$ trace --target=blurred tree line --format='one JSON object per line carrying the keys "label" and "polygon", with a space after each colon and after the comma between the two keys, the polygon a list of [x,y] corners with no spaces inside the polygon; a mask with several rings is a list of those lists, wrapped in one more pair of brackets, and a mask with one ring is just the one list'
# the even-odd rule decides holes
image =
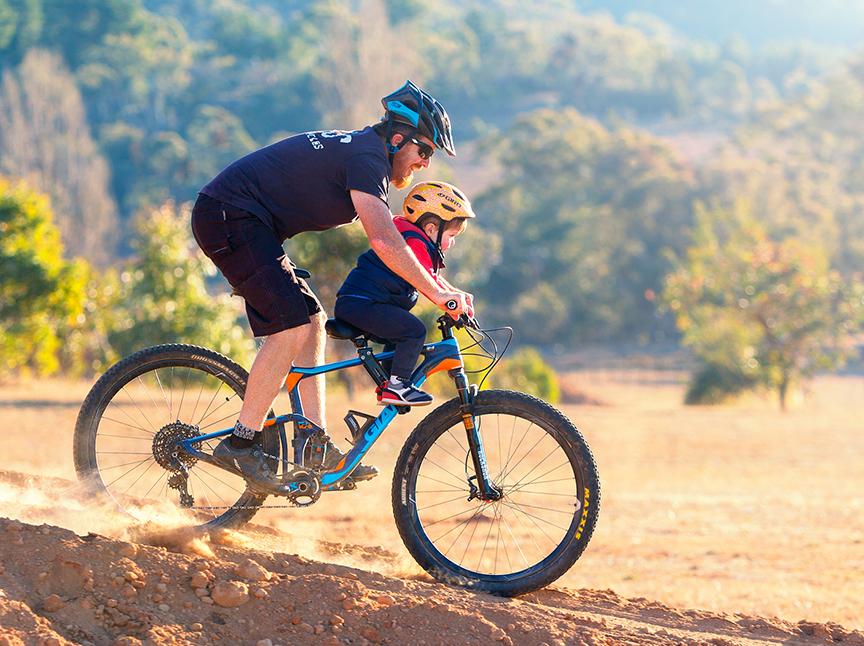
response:
{"label": "blurred tree line", "polygon": [[[140,275],[140,266],[163,256],[159,235],[171,249],[189,243],[179,228],[156,224],[165,208],[182,220],[184,205],[225,165],[255,148],[308,128],[358,128],[380,118],[380,98],[410,77],[442,101],[452,115],[460,157],[473,149],[475,166],[490,169],[485,191],[471,196],[480,216],[454,251],[448,268],[454,283],[474,292],[487,321],[516,326],[520,343],[561,344],[637,339],[645,343],[686,335],[663,299],[669,280],[689,260],[700,203],[715,205],[706,212],[719,215],[745,200],[766,239],[782,246],[802,239],[821,254],[820,268],[854,284],[864,263],[864,197],[861,193],[864,91],[864,56],[805,41],[751,45],[738,36],[717,42],[689,38],[649,13],[592,14],[579,12],[592,4],[561,0],[521,4],[498,0],[422,2],[411,0],[0,0],[0,174],[25,180],[51,199],[65,263],[77,262],[103,287],[119,276],[113,296],[122,293],[130,304],[98,337],[116,354],[123,343],[117,329],[151,330],[137,339],[213,335],[216,331],[183,327],[167,303],[147,302],[147,290],[179,291],[187,267],[171,285]],[[325,304],[366,243],[356,224],[315,240],[299,237],[287,246],[314,271]],[[687,157],[664,136],[682,133],[696,140],[720,141],[719,149]],[[436,156],[435,176],[459,183],[458,171]],[[195,289],[175,293],[175,308],[187,298],[205,298]],[[221,318],[217,328],[233,343],[236,338]]]}

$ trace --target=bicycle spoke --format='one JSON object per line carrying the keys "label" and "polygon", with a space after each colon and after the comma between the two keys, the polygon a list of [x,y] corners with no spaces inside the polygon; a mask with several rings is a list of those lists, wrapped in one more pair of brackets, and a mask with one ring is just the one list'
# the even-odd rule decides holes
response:
{"label": "bicycle spoke", "polygon": [[[464,500],[463,496],[460,496],[453,498],[434,503],[423,507],[422,508],[418,506],[418,511],[427,511],[434,508],[438,507],[442,505],[448,505],[459,500]],[[417,494],[425,493],[418,491]]]}
{"label": "bicycle spoke", "polygon": [[[221,438],[196,444],[195,437],[205,428],[220,429],[240,412],[247,375],[242,368],[219,354],[206,349],[180,345],[165,345],[143,350],[116,364],[94,385],[76,424],[76,468],[82,476],[98,475],[97,484],[123,509],[140,520],[162,515],[162,507],[140,504],[145,501],[167,503],[175,507],[180,504],[180,492],[167,483],[178,473],[176,469],[185,464],[191,470],[186,485],[198,509],[206,509],[204,520],[217,527],[238,526],[247,521],[262,504],[263,498],[248,491],[242,477],[196,459],[178,446],[184,443],[210,455]],[[267,450],[283,460],[276,434],[271,429],[264,434]],[[456,497],[462,488],[454,488],[449,496]]]}

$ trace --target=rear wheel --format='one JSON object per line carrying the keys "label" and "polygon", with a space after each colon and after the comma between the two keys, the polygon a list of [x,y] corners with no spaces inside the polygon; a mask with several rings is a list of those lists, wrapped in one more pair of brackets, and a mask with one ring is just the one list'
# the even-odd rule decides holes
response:
{"label": "rear wheel", "polygon": [[[79,413],[74,436],[74,463],[79,478],[91,485],[97,494],[110,498],[121,509],[142,521],[175,515],[181,507],[190,511],[189,520],[213,527],[237,527],[247,522],[264,502],[267,496],[248,492],[242,478],[175,449],[176,443],[231,427],[239,414],[249,374],[233,361],[213,351],[188,345],[162,345],[142,350],[117,363],[98,380],[86,398]],[[265,431],[264,450],[278,459],[280,453],[280,440],[276,426]],[[197,450],[211,454],[220,437],[196,443]],[[181,472],[188,472],[185,489],[192,499],[181,500]]]}
{"label": "rear wheel", "polygon": [[441,581],[506,596],[521,594],[543,587],[563,575],[580,557],[592,535],[599,511],[599,479],[594,458],[577,428],[560,411],[529,395],[506,391],[481,391],[476,397],[474,423],[479,430],[492,484],[502,493],[499,500],[483,501],[476,496],[474,470],[458,399],[451,400],[432,412],[410,435],[396,463],[392,492],[395,521],[407,549],[424,569]]}

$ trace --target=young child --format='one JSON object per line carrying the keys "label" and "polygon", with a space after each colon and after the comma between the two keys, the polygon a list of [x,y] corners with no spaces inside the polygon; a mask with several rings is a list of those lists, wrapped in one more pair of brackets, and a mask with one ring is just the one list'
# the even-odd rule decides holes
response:
{"label": "young child", "polygon": [[[417,406],[431,404],[433,397],[410,384],[410,377],[425,342],[426,326],[409,311],[417,302],[418,292],[412,285],[389,269],[372,249],[361,255],[338,292],[334,310],[334,316],[371,334],[372,341],[385,344],[385,351],[394,350],[390,380],[381,390],[378,403]],[[403,205],[403,216],[394,216],[394,223],[421,264],[444,289],[453,289],[438,273],[444,267],[443,254],[454,244],[454,238],[466,229],[467,219],[476,217],[466,196],[455,187],[443,182],[420,182],[410,189]]]}

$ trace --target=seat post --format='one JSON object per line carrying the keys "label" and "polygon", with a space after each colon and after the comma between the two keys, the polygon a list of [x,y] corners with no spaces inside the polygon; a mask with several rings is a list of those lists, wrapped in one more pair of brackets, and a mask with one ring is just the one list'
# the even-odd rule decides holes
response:
{"label": "seat post", "polygon": [[364,367],[378,386],[384,384],[389,378],[374,355],[372,349],[368,347],[368,342],[366,338],[362,337],[356,337],[351,340],[356,348]]}

